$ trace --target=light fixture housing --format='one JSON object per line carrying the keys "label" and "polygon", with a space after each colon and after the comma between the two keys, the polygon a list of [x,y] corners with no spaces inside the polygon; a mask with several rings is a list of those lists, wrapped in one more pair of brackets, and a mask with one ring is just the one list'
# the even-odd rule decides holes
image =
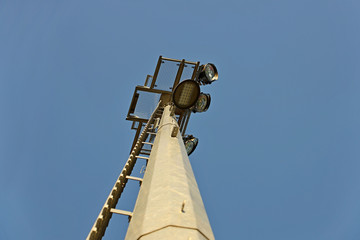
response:
{"label": "light fixture housing", "polygon": [[203,112],[207,111],[210,105],[211,99],[211,98],[210,94],[203,93],[201,92],[198,99],[196,103],[192,109],[192,110],[194,113],[199,112]]}
{"label": "light fixture housing", "polygon": [[197,81],[203,85],[210,84],[218,79],[218,73],[217,69],[214,64],[210,63],[206,63],[208,64],[202,65],[199,68],[199,69],[197,73]]}
{"label": "light fixture housing", "polygon": [[188,156],[195,150],[198,144],[198,138],[197,138],[192,135],[188,135],[183,137],[185,148],[187,152]]}
{"label": "light fixture housing", "polygon": [[197,101],[200,94],[200,87],[199,85],[196,81],[188,79],[190,80],[185,80],[178,84],[174,90],[172,97],[173,102],[177,108],[184,109],[188,109],[195,105]]}

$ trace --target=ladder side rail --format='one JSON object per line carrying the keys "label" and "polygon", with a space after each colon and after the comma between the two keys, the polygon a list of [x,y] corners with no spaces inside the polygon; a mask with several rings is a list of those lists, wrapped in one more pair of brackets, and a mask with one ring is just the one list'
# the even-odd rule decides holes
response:
{"label": "ladder side rail", "polygon": [[160,100],[157,106],[151,116],[144,128],[132,150],[130,155],[120,175],[114,185],[107,199],[87,237],[86,240],[101,240],[105,233],[105,231],[109,223],[110,219],[112,215],[111,209],[116,207],[116,205],[120,197],[122,192],[126,185],[128,178],[127,180],[126,176],[131,174],[133,168],[136,162],[136,157],[139,153],[142,147],[142,143],[146,138],[148,134],[148,130],[152,121],[154,120],[156,112],[158,111],[161,105],[161,101]]}

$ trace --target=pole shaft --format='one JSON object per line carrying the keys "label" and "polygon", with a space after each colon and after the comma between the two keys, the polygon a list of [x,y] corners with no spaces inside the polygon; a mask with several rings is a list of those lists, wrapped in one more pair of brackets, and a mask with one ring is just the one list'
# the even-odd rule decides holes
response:
{"label": "pole shaft", "polygon": [[143,240],[160,239],[187,239],[197,240],[204,239],[214,239],[212,231],[194,175],[185,148],[180,131],[175,137],[170,137],[174,127],[179,127],[176,120],[171,115],[171,105],[165,106],[165,108],[152,149],[142,184],[125,240],[130,240],[139,239]]}

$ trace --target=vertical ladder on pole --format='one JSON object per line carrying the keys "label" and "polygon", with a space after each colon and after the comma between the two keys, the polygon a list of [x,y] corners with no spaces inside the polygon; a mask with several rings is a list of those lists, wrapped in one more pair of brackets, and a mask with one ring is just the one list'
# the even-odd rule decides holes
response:
{"label": "vertical ladder on pole", "polygon": [[86,239],[87,240],[101,240],[105,233],[105,232],[113,213],[115,213],[128,216],[130,221],[132,216],[132,212],[115,209],[116,206],[127,183],[128,179],[137,180],[141,183],[142,179],[131,176],[131,173],[135,165],[137,159],[145,159],[147,162],[149,159],[148,157],[140,156],[141,155],[149,155],[150,157],[151,150],[143,148],[145,144],[152,146],[152,142],[145,142],[149,134],[150,135],[156,136],[155,128],[156,129],[155,123],[159,120],[162,115],[162,112],[164,108],[160,106],[161,102],[160,101],[152,114],[139,137],[124,167],[114,185],[92,228]]}

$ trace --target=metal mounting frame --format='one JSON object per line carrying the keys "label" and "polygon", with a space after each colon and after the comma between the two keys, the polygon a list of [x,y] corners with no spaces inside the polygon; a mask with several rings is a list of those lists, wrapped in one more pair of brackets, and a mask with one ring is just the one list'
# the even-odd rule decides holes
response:
{"label": "metal mounting frame", "polygon": [[[137,117],[133,115],[135,111],[141,92],[149,92],[157,94],[160,94],[160,99],[163,103],[170,102],[172,93],[176,86],[180,83],[184,68],[186,64],[193,65],[194,70],[193,71],[191,78],[193,81],[195,79],[197,71],[200,65],[200,62],[196,62],[188,61],[184,59],[180,60],[159,56],[155,70],[153,75],[147,75],[145,82],[143,86],[140,85],[135,87],[135,88],[131,102],[126,118],[126,120],[133,121],[131,128],[132,129],[136,130],[134,140],[131,148],[133,148],[144,124],[148,121],[148,119]],[[178,63],[178,68],[172,87],[172,91],[163,90],[155,88],[157,80],[162,64],[166,62],[174,62]],[[181,129],[180,130],[182,135],[185,135],[185,133],[187,126],[191,113],[190,111],[175,108],[175,116]],[[138,123],[138,125],[135,124]]]}

